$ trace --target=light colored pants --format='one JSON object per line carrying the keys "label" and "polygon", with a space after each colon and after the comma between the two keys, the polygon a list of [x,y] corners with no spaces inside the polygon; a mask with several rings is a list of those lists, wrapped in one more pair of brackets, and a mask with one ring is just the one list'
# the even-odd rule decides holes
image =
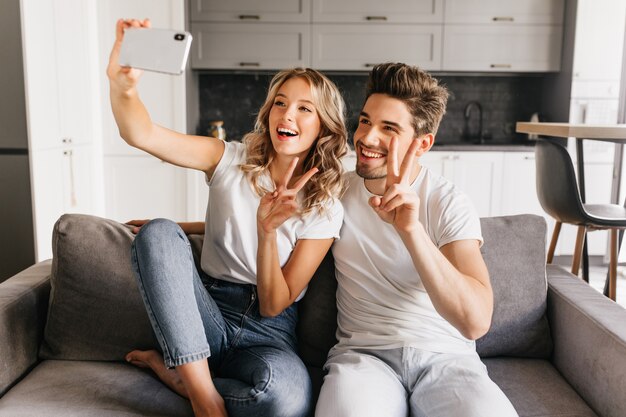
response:
{"label": "light colored pants", "polygon": [[434,353],[411,348],[384,350],[351,350],[332,355],[326,363],[328,374],[325,378],[317,405],[315,417],[381,417],[485,417],[515,417],[517,413],[508,399],[495,383],[489,377],[486,369],[477,354],[461,355]]}

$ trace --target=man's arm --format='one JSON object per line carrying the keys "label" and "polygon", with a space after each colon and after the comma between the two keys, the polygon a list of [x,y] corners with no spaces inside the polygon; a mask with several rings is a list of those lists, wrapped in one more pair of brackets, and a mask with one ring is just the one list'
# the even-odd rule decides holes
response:
{"label": "man's arm", "polygon": [[445,245],[440,249],[435,246],[422,226],[411,232],[398,231],[399,235],[410,253],[413,263],[432,302],[438,313],[469,339],[475,340],[484,335],[490,327],[493,309],[493,295],[486,266],[479,249],[479,243],[475,240],[463,240],[455,241]]}
{"label": "man's arm", "polygon": [[493,308],[493,296],[487,269],[479,249],[479,243],[475,240],[458,240],[445,245],[440,249],[435,245],[419,220],[420,199],[410,186],[410,178],[414,165],[415,154],[419,144],[417,139],[413,141],[402,162],[402,166],[398,170],[398,149],[397,138],[392,138],[388,155],[386,187],[384,195],[372,197],[369,203],[382,220],[393,225],[409,252],[414,265],[437,312],[469,339],[476,339],[484,335],[490,327]]}

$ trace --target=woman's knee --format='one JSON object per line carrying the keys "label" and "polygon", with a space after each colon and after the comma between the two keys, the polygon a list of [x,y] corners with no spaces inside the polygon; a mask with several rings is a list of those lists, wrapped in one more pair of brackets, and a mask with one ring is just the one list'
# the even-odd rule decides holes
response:
{"label": "woman's knee", "polygon": [[183,232],[178,224],[170,219],[158,218],[150,221],[141,227],[135,238],[135,245],[139,242],[159,240],[168,235],[177,235]]}

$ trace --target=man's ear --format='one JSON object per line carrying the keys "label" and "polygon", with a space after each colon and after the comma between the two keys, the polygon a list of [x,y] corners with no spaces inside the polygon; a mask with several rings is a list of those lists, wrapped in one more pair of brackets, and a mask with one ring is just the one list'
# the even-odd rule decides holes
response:
{"label": "man's ear", "polygon": [[434,143],[434,139],[435,139],[434,135],[431,133],[427,133],[417,138],[419,141],[419,146],[416,152],[416,157],[420,157],[431,149]]}

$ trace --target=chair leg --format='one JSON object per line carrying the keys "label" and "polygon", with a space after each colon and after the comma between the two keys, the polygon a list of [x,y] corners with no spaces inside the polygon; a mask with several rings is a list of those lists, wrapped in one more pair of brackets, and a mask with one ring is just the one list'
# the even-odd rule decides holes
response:
{"label": "chair leg", "polygon": [[608,281],[608,292],[607,296],[614,301],[616,300],[616,284],[617,274],[618,252],[618,229],[611,229],[610,234],[610,260]]}
{"label": "chair leg", "polygon": [[578,276],[582,254],[585,235],[586,233],[586,226],[579,226],[576,240],[576,244],[573,257],[571,273]]}
{"label": "chair leg", "polygon": [[553,261],[554,254],[561,228],[562,224],[561,222],[557,221],[554,228],[549,248],[547,256],[547,264],[551,264]]}

